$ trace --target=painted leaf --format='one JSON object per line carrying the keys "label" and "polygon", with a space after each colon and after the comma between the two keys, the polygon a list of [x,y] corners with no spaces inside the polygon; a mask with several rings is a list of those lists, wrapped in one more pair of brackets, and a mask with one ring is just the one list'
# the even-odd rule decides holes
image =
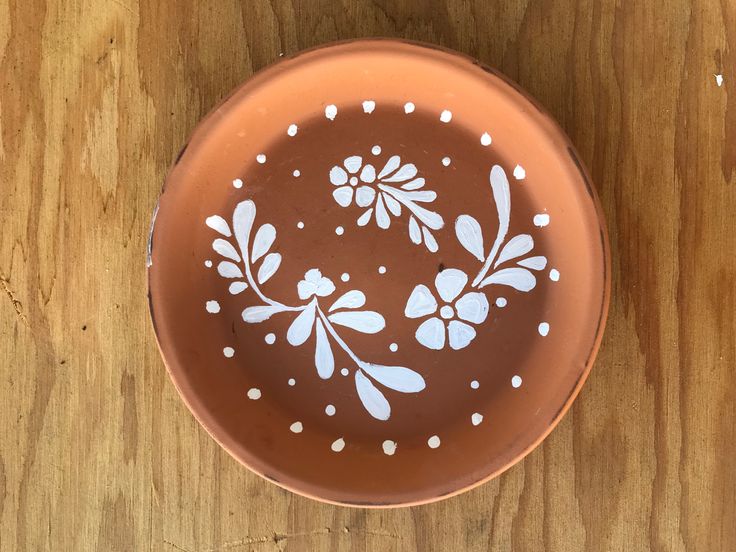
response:
{"label": "painted leaf", "polygon": [[499,227],[496,239],[489,255],[490,260],[494,259],[508,231],[510,215],[510,192],[508,180],[502,167],[498,165],[494,165],[491,170],[489,178],[498,214],[499,222]]}
{"label": "painted leaf", "polygon": [[409,180],[415,177],[417,173],[416,165],[410,163],[404,165],[397,171],[394,174],[387,178],[383,178],[383,182],[401,182]]}
{"label": "painted leaf", "polygon": [[233,263],[229,261],[221,261],[218,265],[217,270],[220,275],[225,278],[239,278],[243,277],[243,274],[239,267]]}
{"label": "painted leaf", "polygon": [[440,230],[444,225],[444,220],[439,214],[424,208],[414,203],[409,194],[418,192],[409,192],[383,184],[379,184],[378,188],[382,191],[398,200],[399,202],[404,204],[420,221],[433,230]]}
{"label": "painted leaf", "polygon": [[444,347],[445,341],[445,328],[444,323],[438,318],[434,317],[427,320],[420,325],[416,331],[415,336],[418,342],[428,348],[435,350],[440,350]]}
{"label": "painted leaf", "polygon": [[525,259],[518,262],[519,265],[533,270],[542,270],[546,267],[547,263],[546,257],[542,256],[536,256]]}
{"label": "painted leaf", "polygon": [[464,213],[456,219],[455,230],[457,238],[461,245],[476,258],[482,262],[485,260],[484,249],[484,241],[481,227],[477,220],[473,217]]}
{"label": "painted leaf", "polygon": [[429,230],[423,226],[422,231],[424,242],[426,246],[429,251],[434,253],[438,251],[439,247],[437,241]]}
{"label": "painted leaf", "polygon": [[206,218],[206,225],[214,230],[227,237],[232,236],[229,226],[225,220],[221,216],[217,215],[214,215]]}
{"label": "painted leaf", "polygon": [[367,363],[362,363],[361,368],[370,376],[378,382],[387,387],[396,391],[407,393],[416,393],[422,391],[426,385],[422,376],[409,368],[397,366],[389,366]]}
{"label": "painted leaf", "polygon": [[396,217],[399,217],[401,214],[401,206],[399,202],[391,196],[387,194],[383,194],[382,197],[388,210]]}
{"label": "painted leaf", "polygon": [[247,323],[259,323],[269,319],[272,315],[284,311],[282,307],[267,305],[261,305],[257,306],[252,306],[243,310],[242,315],[243,320]]}
{"label": "painted leaf", "polygon": [[254,263],[261,257],[267,253],[275,241],[276,235],[276,231],[273,225],[269,224],[263,224],[258,230],[253,241],[251,260]]}
{"label": "painted leaf", "polygon": [[422,237],[420,228],[414,216],[411,216],[409,222],[409,232],[410,238],[413,243],[419,245],[422,241]]}
{"label": "painted leaf", "polygon": [[221,238],[218,238],[213,241],[212,247],[215,252],[222,256],[230,259],[236,262],[240,262],[241,258],[232,244],[228,241]]}
{"label": "painted leaf", "polygon": [[521,234],[514,237],[508,241],[501,251],[494,265],[495,268],[502,263],[521,256],[531,251],[534,245],[533,238],[527,234]]}
{"label": "painted leaf", "polygon": [[524,268],[514,267],[500,270],[487,277],[481,282],[480,287],[484,287],[491,284],[495,284],[506,285],[523,292],[527,292],[533,289],[536,284],[536,278],[530,271]]}
{"label": "painted leaf", "polygon": [[230,284],[229,288],[229,292],[233,295],[239,294],[243,291],[248,288],[248,284],[245,282],[234,282]]}
{"label": "painted leaf", "polygon": [[235,236],[242,256],[247,258],[248,244],[251,230],[256,214],[256,208],[255,203],[251,200],[246,200],[237,204],[233,214],[233,227]]}
{"label": "painted leaf", "polygon": [[390,174],[398,168],[400,164],[400,158],[398,155],[394,155],[389,159],[384,167],[377,176],[379,180]]}
{"label": "painted leaf", "polygon": [[310,303],[295,319],[287,330],[287,341],[294,346],[298,346],[302,344],[308,339],[311,334],[312,328],[314,325],[316,312],[314,303]]}
{"label": "painted leaf", "polygon": [[390,227],[390,219],[382,200],[382,194],[379,195],[376,201],[376,221],[378,226],[383,229],[386,229]]}
{"label": "painted leaf", "polygon": [[390,406],[384,395],[373,384],[363,373],[361,370],[356,370],[355,375],[356,390],[363,405],[366,409],[374,418],[384,421],[390,419],[391,410]]}
{"label": "painted leaf", "polygon": [[427,286],[423,284],[419,284],[413,290],[407,302],[405,309],[405,316],[409,318],[419,318],[436,312],[438,306],[436,300]]}
{"label": "painted leaf", "polygon": [[425,179],[420,177],[401,185],[401,189],[409,191],[421,189],[425,184]]}
{"label": "painted leaf", "polygon": [[347,185],[346,186],[342,186],[334,190],[332,194],[335,200],[340,206],[344,207],[348,207],[352,201],[353,193],[353,188]]}
{"label": "painted leaf", "polygon": [[363,226],[367,225],[371,218],[371,216],[373,212],[373,208],[371,208],[367,210],[357,219],[357,224],[362,227]]}
{"label": "painted leaf", "polygon": [[381,314],[374,311],[344,311],[330,314],[328,318],[332,323],[348,327],[360,332],[370,334],[374,334],[379,332],[385,328],[385,320]]}
{"label": "painted leaf", "polygon": [[275,274],[279,267],[282,259],[280,253],[269,253],[264,259],[258,272],[258,281],[261,285],[266,282]]}
{"label": "painted leaf", "polygon": [[358,290],[350,290],[338,298],[329,308],[329,312],[343,308],[353,309],[361,307],[365,304],[366,300],[364,293]]}
{"label": "painted leaf", "polygon": [[419,202],[430,202],[434,201],[437,197],[437,193],[431,190],[422,190],[420,191],[407,191],[403,192],[404,197],[412,201]]}
{"label": "painted leaf", "polygon": [[334,371],[334,358],[330,344],[326,334],[325,329],[321,320],[317,319],[315,326],[316,343],[315,354],[315,364],[319,377],[323,379],[327,379],[331,377]]}
{"label": "painted leaf", "polygon": [[455,320],[451,320],[448,326],[449,344],[453,350],[458,350],[464,348],[469,345],[476,336],[476,332],[474,328],[466,323]]}

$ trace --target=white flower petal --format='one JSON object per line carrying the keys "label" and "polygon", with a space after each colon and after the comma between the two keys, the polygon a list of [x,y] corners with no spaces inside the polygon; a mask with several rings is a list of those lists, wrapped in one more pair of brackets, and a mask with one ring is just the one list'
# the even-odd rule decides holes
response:
{"label": "white flower petal", "polygon": [[230,259],[236,262],[240,262],[241,258],[232,244],[228,241],[221,238],[218,238],[213,241],[212,247],[215,252],[222,256]]}
{"label": "white flower petal", "polygon": [[217,270],[220,275],[225,278],[241,278],[243,274],[239,267],[233,263],[229,261],[221,261],[218,265]]}
{"label": "white flower petal", "polygon": [[420,177],[401,185],[401,189],[409,191],[421,189],[425,184],[425,179]]}
{"label": "white flower petal", "polygon": [[318,268],[313,268],[308,270],[305,274],[305,281],[317,284],[322,277],[321,271]]}
{"label": "white flower petal", "polygon": [[401,182],[406,181],[412,179],[416,176],[417,172],[416,166],[410,163],[404,165],[395,173],[389,177],[382,180],[382,181],[387,182]]}
{"label": "white flower petal", "polygon": [[373,183],[376,179],[376,175],[375,168],[370,164],[366,164],[363,168],[360,174],[360,180],[366,183]]}
{"label": "white flower petal", "polygon": [[353,195],[353,188],[350,186],[341,186],[333,191],[333,196],[335,200],[340,206],[344,207],[348,207],[351,203]]}
{"label": "white flower petal", "polygon": [[391,409],[389,404],[385,397],[362,372],[361,370],[356,370],[355,375],[356,390],[361,401],[365,408],[374,418],[385,421],[390,418]]}
{"label": "white flower petal", "polygon": [[334,371],[335,366],[333,353],[322,322],[320,319],[317,319],[315,326],[316,343],[315,354],[315,364],[319,377],[323,379],[327,379],[331,377]]}
{"label": "white flower petal", "polygon": [[405,316],[409,318],[419,318],[436,312],[437,308],[437,302],[427,286],[423,284],[419,284],[413,290],[407,302],[405,309]]}
{"label": "white flower petal", "polygon": [[301,280],[297,285],[298,295],[300,299],[305,300],[315,294],[316,288],[316,284],[305,280]]}
{"label": "white flower petal", "polygon": [[403,197],[416,202],[430,202],[434,201],[437,197],[437,193],[431,190],[422,190],[418,191],[406,191],[402,192]]}
{"label": "white flower petal", "polygon": [[363,226],[367,225],[371,218],[371,216],[373,212],[373,208],[371,208],[367,210],[357,219],[357,224],[362,227]]}
{"label": "white flower petal", "polygon": [[355,309],[363,306],[366,302],[366,298],[363,292],[358,290],[351,290],[338,298],[329,308],[329,312],[342,308]]}
{"label": "white flower petal", "polygon": [[247,323],[259,323],[269,319],[272,315],[283,311],[283,308],[269,305],[261,305],[259,306],[255,306],[249,307],[243,310],[242,315],[243,320]]}
{"label": "white flower petal", "polygon": [[314,325],[316,312],[314,303],[312,303],[296,317],[290,326],[287,331],[287,341],[293,346],[298,346],[304,343],[310,336]]}
{"label": "white flower petal", "polygon": [[480,287],[484,287],[491,284],[495,284],[506,285],[523,292],[527,292],[533,289],[536,284],[536,278],[530,271],[524,268],[514,267],[500,270],[487,277],[480,283]]}
{"label": "white flower petal", "polygon": [[459,350],[469,345],[472,340],[476,337],[476,332],[474,328],[466,323],[455,320],[449,322],[448,330],[450,347],[454,350]]}
{"label": "white flower petal", "polygon": [[439,248],[436,240],[430,231],[426,227],[422,227],[422,232],[425,244],[428,250],[433,253],[437,252]]}
{"label": "white flower petal", "polygon": [[368,363],[362,363],[361,368],[374,379],[383,385],[393,390],[405,393],[414,393],[422,391],[426,385],[424,380],[420,374],[406,367],[394,366],[387,366]]}
{"label": "white flower petal", "polygon": [[418,342],[428,348],[435,350],[441,350],[445,344],[445,327],[442,321],[438,318],[432,317],[421,324],[416,331],[415,336]]}
{"label": "white flower petal", "polygon": [[466,321],[479,324],[486,320],[489,310],[489,304],[485,294],[478,292],[469,292],[460,298],[455,304],[455,308],[459,318]]}
{"label": "white flower petal", "polygon": [[282,258],[279,253],[269,253],[264,259],[258,272],[257,278],[259,283],[262,284],[268,281],[276,272],[280,266]]}
{"label": "white flower petal", "polygon": [[401,161],[399,155],[394,155],[389,159],[384,167],[378,175],[378,179],[381,179],[396,170],[399,166]]}
{"label": "white flower petal", "polygon": [[276,231],[273,225],[269,224],[263,224],[256,233],[252,246],[251,261],[255,262],[268,251],[273,244],[276,237]]}
{"label": "white flower petal", "polygon": [[348,327],[360,332],[370,334],[374,334],[379,332],[385,328],[385,320],[381,314],[373,311],[343,311],[330,314],[328,318],[332,323]]}
{"label": "white flower petal", "polygon": [[534,270],[542,270],[546,267],[547,263],[546,257],[542,256],[534,256],[522,260],[518,262],[518,265]]}
{"label": "white flower petal", "polygon": [[390,227],[390,219],[383,203],[382,198],[383,194],[379,194],[376,203],[376,221],[378,226],[383,229],[386,229]]}
{"label": "white flower petal", "polygon": [[232,235],[229,226],[225,220],[221,216],[217,215],[214,215],[206,218],[206,225],[211,228],[223,235],[229,237]]}
{"label": "white flower petal", "polygon": [[344,159],[344,165],[350,174],[355,174],[360,168],[362,164],[362,156],[352,156]]}
{"label": "white flower petal", "polygon": [[532,237],[527,234],[520,234],[510,239],[501,251],[501,252],[493,267],[495,267],[506,261],[513,259],[526,254],[533,248],[534,243]]}
{"label": "white flower petal", "polygon": [[388,210],[396,217],[399,217],[401,214],[401,206],[398,201],[388,194],[382,194],[382,197]]}
{"label": "white flower petal", "polygon": [[483,233],[480,225],[476,219],[469,215],[463,214],[458,217],[455,224],[455,230],[457,238],[463,247],[481,262],[485,261]]}
{"label": "white flower petal", "polygon": [[330,171],[329,175],[331,184],[338,186],[346,184],[348,180],[348,177],[346,172],[343,168],[338,166],[334,166]]}
{"label": "white flower petal", "polygon": [[356,204],[360,207],[367,207],[372,204],[375,198],[376,193],[374,188],[369,186],[359,186],[356,191],[356,198],[355,196]]}
{"label": "white flower petal", "polygon": [[467,283],[468,277],[463,271],[452,268],[448,268],[438,273],[435,279],[435,286],[440,296],[444,301],[449,303],[455,300]]}
{"label": "white flower petal", "polygon": [[335,291],[335,286],[333,282],[328,278],[322,277],[317,284],[315,291],[315,295],[322,297],[328,296]]}
{"label": "white flower petal", "polygon": [[422,241],[422,237],[420,228],[414,216],[411,216],[409,222],[409,233],[411,241],[415,244],[420,244]]}

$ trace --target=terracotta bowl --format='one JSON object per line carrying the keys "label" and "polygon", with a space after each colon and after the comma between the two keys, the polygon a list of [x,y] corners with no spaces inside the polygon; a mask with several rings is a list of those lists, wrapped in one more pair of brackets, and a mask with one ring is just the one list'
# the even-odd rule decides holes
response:
{"label": "terracotta bowl", "polygon": [[327,502],[365,506],[394,506],[429,502],[466,490],[499,474],[532,450],[559,421],[584,383],[600,343],[609,297],[609,249],[598,200],[575,150],[549,115],[513,83],[472,59],[434,47],[387,40],[367,40],[330,45],[286,58],[252,77],[200,123],[169,173],[152,225],[148,262],[151,316],[165,363],[182,398],[206,430],[232,455],[255,472],[285,488]]}

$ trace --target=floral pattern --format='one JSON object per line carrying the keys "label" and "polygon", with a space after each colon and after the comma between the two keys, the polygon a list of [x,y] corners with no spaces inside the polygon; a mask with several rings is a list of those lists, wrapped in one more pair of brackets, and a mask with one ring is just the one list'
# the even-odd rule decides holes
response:
{"label": "floral pattern", "polygon": [[444,221],[439,214],[417,204],[420,203],[431,203],[438,197],[435,191],[422,189],[425,185],[425,179],[419,176],[416,166],[411,163],[402,164],[400,156],[396,155],[389,158],[378,174],[372,164],[363,164],[363,158],[358,155],[347,157],[342,164],[333,166],[329,173],[330,182],[336,187],[333,191],[334,200],[342,207],[348,207],[354,204],[365,211],[357,219],[358,226],[366,226],[373,218],[378,227],[385,230],[391,226],[391,217],[401,217],[404,207],[409,213],[409,235],[412,242],[418,245],[423,243],[429,251],[436,252],[440,248],[431,230],[440,230],[444,225]]}

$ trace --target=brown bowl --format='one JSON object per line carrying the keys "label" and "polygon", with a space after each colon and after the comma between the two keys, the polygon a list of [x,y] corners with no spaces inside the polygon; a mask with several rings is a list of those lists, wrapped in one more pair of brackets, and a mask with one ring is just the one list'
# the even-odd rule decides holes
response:
{"label": "brown bowl", "polygon": [[152,225],[148,259],[151,315],[162,354],[175,385],[197,419],[228,452],[258,474],[292,491],[328,502],[366,506],[395,506],[428,502],[466,490],[498,474],[522,458],[549,433],[569,407],[588,374],[600,342],[609,301],[609,249],[599,204],[577,154],[556,123],[513,83],[472,59],[430,46],[387,40],[365,40],[329,45],[282,60],[248,80],[198,126],[168,175]]}

